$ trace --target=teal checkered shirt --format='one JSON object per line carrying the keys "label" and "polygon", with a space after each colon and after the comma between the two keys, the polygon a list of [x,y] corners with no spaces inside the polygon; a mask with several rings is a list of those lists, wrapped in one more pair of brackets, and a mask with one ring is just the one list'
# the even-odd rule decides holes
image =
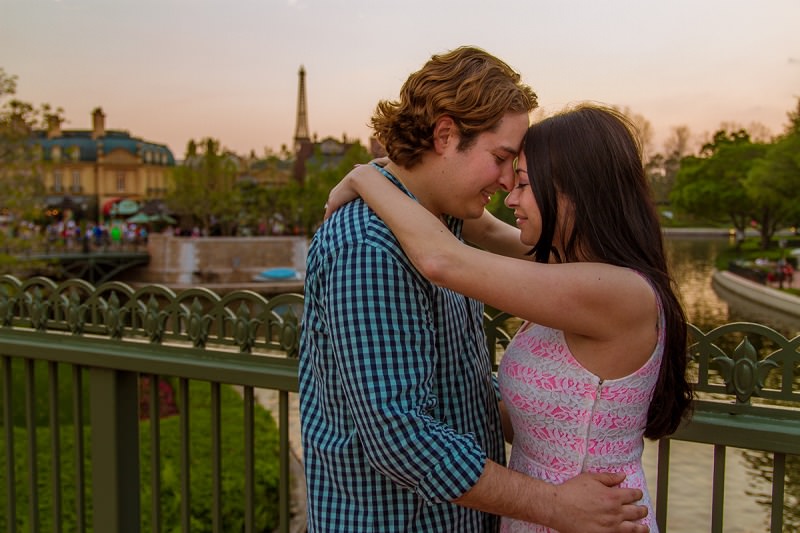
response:
{"label": "teal checkered shirt", "polygon": [[[307,485],[308,532],[350,533],[491,532],[498,528],[499,518],[450,503],[470,489],[480,477],[486,458],[505,464],[495,382],[485,342],[482,304],[428,282],[412,265],[387,227],[363,201],[357,200],[337,210],[315,235],[310,246],[306,273],[305,302],[300,349],[300,409],[304,463]],[[451,219],[451,231],[460,236],[462,221]],[[386,177],[402,188],[385,170]]]}

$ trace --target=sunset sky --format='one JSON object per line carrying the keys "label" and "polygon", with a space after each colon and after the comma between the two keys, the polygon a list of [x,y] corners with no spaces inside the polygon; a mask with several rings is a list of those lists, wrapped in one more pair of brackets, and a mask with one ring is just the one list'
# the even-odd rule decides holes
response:
{"label": "sunset sky", "polygon": [[432,55],[466,44],[479,46],[509,62],[535,90],[546,113],[585,99],[627,108],[651,122],[657,151],[674,126],[687,125],[698,141],[706,138],[724,122],[745,126],[760,122],[774,134],[783,130],[800,94],[800,0],[515,0],[97,0],[0,0],[0,68],[18,77],[17,98],[37,104],[45,102],[64,109],[65,129],[90,129],[92,109],[103,107],[107,129],[121,129],[145,140],[167,144],[181,160],[188,140],[212,136],[239,154],[291,145],[295,127],[299,67],[305,66],[309,128],[321,138],[346,136],[367,141],[370,133],[367,123],[378,100],[395,98],[403,81]]}

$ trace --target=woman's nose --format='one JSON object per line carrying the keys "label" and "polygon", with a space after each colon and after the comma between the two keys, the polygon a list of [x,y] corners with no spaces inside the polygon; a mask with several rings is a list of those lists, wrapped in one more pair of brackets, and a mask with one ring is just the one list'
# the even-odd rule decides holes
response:
{"label": "woman's nose", "polygon": [[516,189],[511,189],[509,193],[506,196],[504,200],[504,205],[505,203],[506,207],[512,208],[512,207],[517,205],[516,193]]}

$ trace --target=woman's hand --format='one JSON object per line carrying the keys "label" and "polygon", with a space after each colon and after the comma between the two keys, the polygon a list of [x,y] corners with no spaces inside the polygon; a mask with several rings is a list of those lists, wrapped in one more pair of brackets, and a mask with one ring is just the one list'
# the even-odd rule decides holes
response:
{"label": "woman's hand", "polygon": [[348,173],[329,193],[325,206],[324,218],[326,221],[334,211],[345,204],[359,197],[359,195],[354,188],[352,183],[353,179],[352,174],[360,169],[364,165],[359,165]]}
{"label": "woman's hand", "polygon": [[[361,179],[374,179],[378,171],[368,163],[363,165],[356,165],[330,192],[325,207],[324,219],[327,219],[338,208],[360,196],[357,190],[356,180]],[[379,158],[370,162],[382,167],[390,161],[386,158]]]}

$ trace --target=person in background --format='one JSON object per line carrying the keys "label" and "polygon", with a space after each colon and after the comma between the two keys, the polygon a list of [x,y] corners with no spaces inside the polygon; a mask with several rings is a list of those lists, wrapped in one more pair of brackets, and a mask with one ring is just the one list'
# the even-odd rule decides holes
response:
{"label": "person in background", "polygon": [[[330,193],[326,215],[359,194],[391,230],[416,268],[433,284],[475,298],[525,320],[502,356],[498,375],[508,442],[513,442],[509,468],[560,487],[581,472],[624,472],[622,486],[640,489],[649,512],[642,523],[655,532],[657,527],[641,461],[644,438],[657,439],[673,433],[690,410],[693,393],[687,378],[687,322],[669,274],[658,219],[643,170],[641,152],[632,125],[622,114],[603,106],[584,104],[530,126],[518,159],[514,186],[505,201],[516,217],[519,238],[535,261],[497,255],[462,243],[448,231],[441,219],[381,177],[377,165],[358,166]],[[503,519],[501,532],[550,532],[561,527],[513,516]],[[496,232],[496,220],[487,211],[478,221],[465,221],[464,236],[468,239]]]}
{"label": "person in background", "polygon": [[[647,531],[647,527],[632,522],[645,516],[646,508],[632,504],[643,496],[641,490],[614,487],[624,480],[624,474],[584,474],[556,486],[504,467],[505,453],[496,386],[485,341],[482,303],[427,281],[401,249],[395,236],[378,216],[360,200],[339,209],[314,235],[309,250],[305,281],[305,304],[301,329],[299,377],[300,420],[307,493],[308,532],[495,532],[501,515],[548,524],[565,532]],[[513,163],[527,129],[529,112],[536,106],[536,95],[508,65],[481,49],[465,47],[434,56],[404,83],[398,101],[380,101],[371,123],[393,162],[383,172],[386,183],[401,196],[413,196],[457,243],[463,220],[480,218],[492,193],[513,186]],[[522,255],[521,245],[507,236],[499,240]]]}

